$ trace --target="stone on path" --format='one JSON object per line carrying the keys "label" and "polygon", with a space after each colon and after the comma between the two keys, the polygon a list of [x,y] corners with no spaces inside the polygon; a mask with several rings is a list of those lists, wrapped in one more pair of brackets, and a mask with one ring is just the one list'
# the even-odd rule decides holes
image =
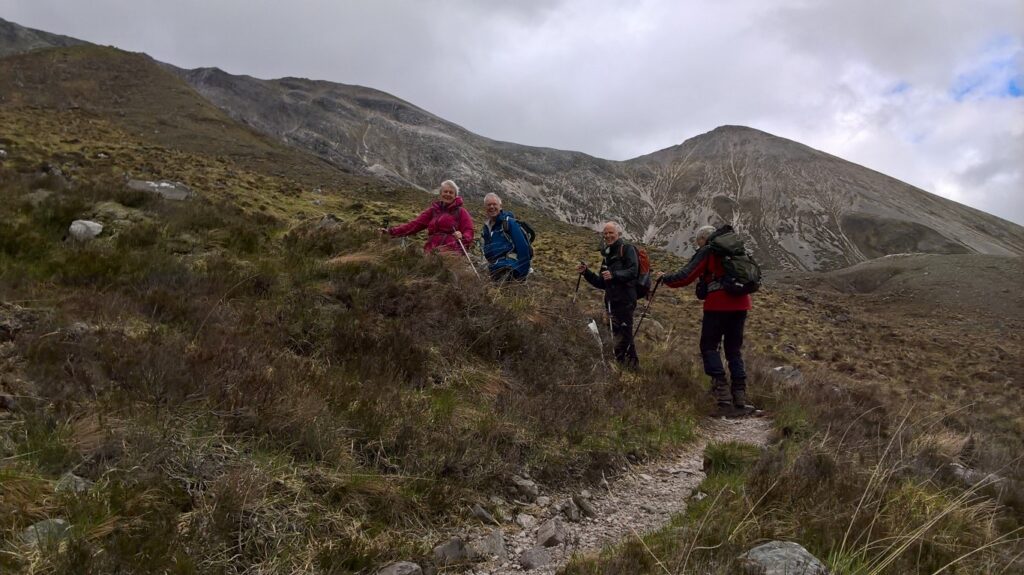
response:
{"label": "stone on path", "polygon": [[434,548],[434,561],[440,565],[447,565],[462,562],[468,558],[467,550],[464,542],[460,538],[456,537],[451,539],[447,542]]}
{"label": "stone on path", "polygon": [[524,551],[520,557],[519,562],[523,569],[528,570],[534,569],[548,565],[552,559],[550,554],[544,547],[536,547]]}
{"label": "stone on path", "polygon": [[529,501],[536,499],[539,494],[539,490],[534,482],[513,474],[512,479],[513,485],[517,492]]}
{"label": "stone on path", "polygon": [[589,518],[596,518],[598,514],[594,505],[590,502],[588,497],[586,498],[581,494],[572,498],[583,514],[585,516]]}
{"label": "stone on path", "polygon": [[567,536],[565,527],[561,520],[557,518],[553,518],[542,524],[538,531],[537,540],[538,545],[546,547],[556,546],[565,543]]}
{"label": "stone on path", "polygon": [[494,557],[503,560],[508,560],[508,554],[506,549],[504,537],[500,529],[495,529],[487,536],[471,543],[468,547],[468,557],[472,560],[485,560]]}
{"label": "stone on path", "polygon": [[516,516],[515,521],[519,526],[525,530],[529,530],[536,525],[536,519],[532,515],[521,513]]}
{"label": "stone on path", "polygon": [[499,525],[499,522],[486,510],[478,504],[474,504],[472,508],[472,515],[486,524],[493,525]]}

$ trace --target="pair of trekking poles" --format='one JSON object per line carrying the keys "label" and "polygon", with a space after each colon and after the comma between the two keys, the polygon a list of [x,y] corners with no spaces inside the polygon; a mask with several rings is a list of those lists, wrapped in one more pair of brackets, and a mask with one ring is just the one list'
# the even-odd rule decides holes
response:
{"label": "pair of trekking poles", "polygon": [[[658,288],[663,281],[659,278],[648,295],[647,299],[647,303],[642,311],[640,319],[637,323],[633,335],[634,339],[639,332],[641,325],[649,310]],[[581,272],[578,276],[577,282],[572,300],[572,303],[576,303],[583,275]],[[611,303],[607,301],[607,309],[609,321],[609,331],[613,334],[612,322]]]}

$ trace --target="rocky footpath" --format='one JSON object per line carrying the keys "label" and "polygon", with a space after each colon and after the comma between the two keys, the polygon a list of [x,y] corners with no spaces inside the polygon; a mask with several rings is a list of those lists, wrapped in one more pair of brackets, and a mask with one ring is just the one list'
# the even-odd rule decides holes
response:
{"label": "rocky footpath", "polygon": [[[703,453],[707,444],[732,441],[763,445],[768,441],[771,421],[763,418],[733,420],[721,419],[708,420],[702,427],[697,441],[671,457],[627,468],[620,478],[592,490],[545,493],[530,477],[514,477],[509,489],[517,495],[511,502],[494,496],[489,503],[495,514],[476,504],[471,512],[480,522],[480,526],[439,543],[434,551],[434,561],[438,567],[466,562],[476,562],[469,572],[476,575],[537,574],[552,574],[565,565],[573,555],[594,552],[605,546],[661,527],[669,522],[672,516],[684,510],[689,499],[703,495],[694,491],[704,478]],[[403,563],[385,567],[380,573],[405,572],[413,564]]]}

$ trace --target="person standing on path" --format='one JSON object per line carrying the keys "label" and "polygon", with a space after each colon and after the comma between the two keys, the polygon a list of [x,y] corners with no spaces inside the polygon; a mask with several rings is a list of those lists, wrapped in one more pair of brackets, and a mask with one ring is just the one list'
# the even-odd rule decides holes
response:
{"label": "person standing on path", "polygon": [[[656,273],[654,277],[672,288],[684,287],[696,281],[698,298],[704,300],[702,327],[700,339],[700,351],[705,373],[711,377],[711,393],[720,411],[727,412],[734,410],[751,411],[755,408],[746,402],[746,376],[742,353],[745,321],[752,306],[751,295],[731,295],[720,286],[725,273],[720,256],[714,252],[708,244],[718,234],[733,231],[728,225],[719,230],[712,226],[698,228],[695,240],[697,251],[683,268],[675,274]],[[726,381],[726,374],[719,349],[723,343],[732,383]]]}
{"label": "person standing on path", "polygon": [[473,242],[473,221],[468,211],[463,206],[463,201],[459,194],[458,186],[451,180],[446,180],[440,186],[439,199],[413,220],[405,224],[388,228],[380,228],[379,231],[392,237],[401,237],[411,235],[426,229],[429,233],[424,247],[424,252],[460,252],[471,247]]}
{"label": "person standing on path", "polygon": [[634,314],[637,304],[637,291],[636,286],[639,276],[639,258],[636,248],[622,239],[623,227],[615,222],[606,222],[603,227],[602,235],[605,243],[601,250],[603,261],[600,274],[594,274],[582,261],[577,268],[577,273],[581,274],[594,288],[605,290],[605,307],[609,315],[615,341],[614,352],[617,362],[630,369],[638,369],[639,362],[633,339],[633,328]]}

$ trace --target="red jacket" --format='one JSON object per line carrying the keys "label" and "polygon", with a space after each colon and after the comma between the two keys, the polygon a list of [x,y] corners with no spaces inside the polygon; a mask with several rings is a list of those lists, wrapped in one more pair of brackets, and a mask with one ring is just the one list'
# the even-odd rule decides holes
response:
{"label": "red jacket", "polygon": [[456,231],[462,232],[462,244],[467,248],[472,245],[473,237],[473,223],[469,212],[463,207],[463,201],[461,197],[456,197],[451,204],[446,205],[440,200],[435,202],[415,219],[405,224],[387,229],[392,237],[399,237],[411,235],[425,229],[429,232],[424,248],[425,252],[436,251],[451,251],[460,252],[459,242],[452,234]]}
{"label": "red jacket", "polygon": [[[701,247],[687,264],[678,273],[665,275],[662,281],[669,287],[676,288],[688,285],[699,279],[710,285],[714,280],[724,277],[725,273],[719,256],[713,252],[709,246]],[[752,306],[752,300],[749,294],[738,296],[729,294],[722,289],[716,289],[709,292],[704,302],[703,309],[707,311],[743,311],[750,310]]]}

